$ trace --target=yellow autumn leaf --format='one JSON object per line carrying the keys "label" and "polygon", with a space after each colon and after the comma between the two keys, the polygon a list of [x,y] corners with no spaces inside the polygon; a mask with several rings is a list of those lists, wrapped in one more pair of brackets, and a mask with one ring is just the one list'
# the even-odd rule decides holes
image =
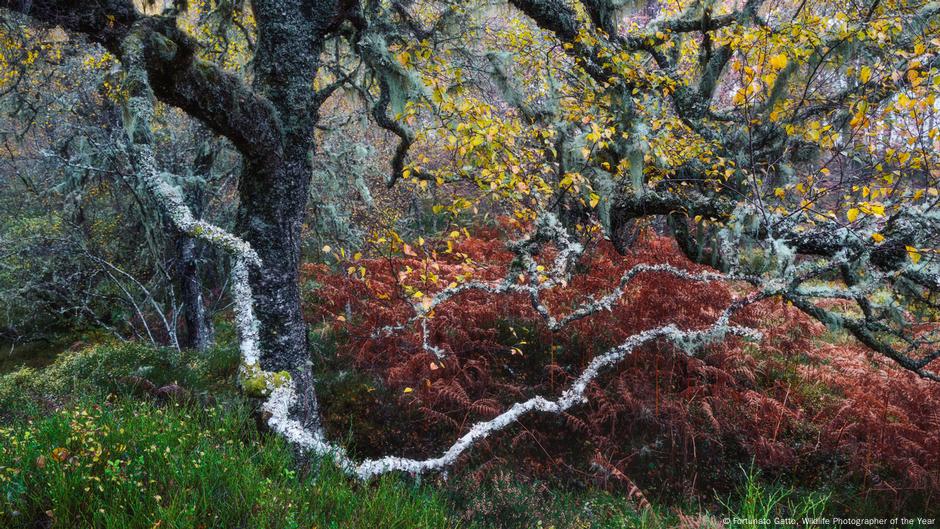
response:
{"label": "yellow autumn leaf", "polygon": [[872,239],[877,243],[883,242],[882,241],[886,238],[881,234],[876,232],[871,235]]}
{"label": "yellow autumn leaf", "polygon": [[779,197],[780,198],[784,198],[785,196],[785,191],[783,188],[777,187],[774,191],[775,196]]}
{"label": "yellow autumn leaf", "polygon": [[591,208],[595,208],[598,204],[600,200],[600,196],[595,193],[591,193],[590,196],[590,201],[589,201]]}
{"label": "yellow autumn leaf", "polygon": [[413,388],[409,387],[405,387],[407,388],[404,388],[403,393],[409,393],[413,392]]}
{"label": "yellow autumn leaf", "polygon": [[782,69],[787,66],[788,60],[787,56],[784,52],[779,54],[775,55],[770,59],[770,64],[776,69]]}
{"label": "yellow autumn leaf", "polygon": [[852,208],[848,210],[847,214],[847,218],[849,222],[854,222],[857,218],[859,214],[859,210],[856,208]]}
{"label": "yellow autumn leaf", "polygon": [[911,261],[915,264],[919,262],[921,258],[921,254],[919,252],[917,248],[910,246],[906,246],[906,250]]}
{"label": "yellow autumn leaf", "polygon": [[863,66],[859,73],[859,79],[862,83],[866,83],[870,80],[872,73],[870,66]]}

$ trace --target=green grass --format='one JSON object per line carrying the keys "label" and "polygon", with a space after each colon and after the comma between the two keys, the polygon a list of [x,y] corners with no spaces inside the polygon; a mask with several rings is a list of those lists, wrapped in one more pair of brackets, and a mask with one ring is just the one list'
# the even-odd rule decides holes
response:
{"label": "green grass", "polygon": [[[61,355],[50,365],[40,369],[25,367],[0,376],[0,527],[191,528],[263,528],[450,527],[445,502],[437,491],[392,475],[369,485],[352,481],[331,465],[318,463],[300,473],[294,455],[281,439],[258,431],[246,400],[238,394],[234,378],[239,359],[233,347],[220,346],[204,353],[151,348],[135,344],[106,343]],[[151,398],[134,394],[134,387],[122,379],[130,375],[144,377],[158,386],[177,382],[197,397],[193,405],[161,405]]]}
{"label": "green grass", "polygon": [[721,502],[727,511],[724,517],[730,520],[726,527],[737,529],[784,528],[795,526],[790,520],[814,519],[822,517],[826,511],[830,497],[828,493],[811,492],[799,495],[794,488],[776,484],[765,484],[759,478],[759,473],[753,467],[748,471],[742,471],[744,481],[735,496]]}
{"label": "green grass", "polygon": [[241,406],[197,408],[175,405],[164,407],[120,397],[103,402],[84,400],[41,419],[17,423],[0,431],[0,526],[13,529],[51,523],[51,527],[151,528],[156,527],[179,528],[207,527],[244,528],[377,528],[450,527],[444,500],[427,486],[416,486],[392,475],[368,486],[352,482],[330,465],[323,464],[299,476],[290,450],[280,439],[257,432],[247,410]]}
{"label": "green grass", "polygon": [[133,343],[109,343],[105,342],[76,351],[68,351],[61,354],[50,365],[40,368],[22,367],[0,376],[0,421],[34,416],[68,403],[79,396],[96,396],[102,399],[110,393],[125,394],[132,392],[134,388],[126,377],[133,376],[146,378],[157,386],[177,383],[204,398],[211,396],[225,399],[237,393],[235,377],[239,363],[236,347],[220,345],[204,353],[189,351],[180,352],[167,348],[152,348]]}

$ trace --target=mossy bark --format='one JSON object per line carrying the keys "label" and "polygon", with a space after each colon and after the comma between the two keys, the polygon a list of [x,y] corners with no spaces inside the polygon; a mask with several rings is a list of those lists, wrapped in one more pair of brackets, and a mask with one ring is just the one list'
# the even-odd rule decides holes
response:
{"label": "mossy bark", "polygon": [[278,143],[270,156],[245,156],[239,187],[238,234],[254,247],[263,265],[250,273],[256,315],[260,323],[261,368],[270,372],[288,372],[295,382],[300,398],[292,413],[307,427],[319,430],[319,415],[307,340],[306,325],[302,315],[299,282],[301,232],[310,190],[312,173],[311,160],[314,148],[314,130],[318,117],[318,104],[312,84],[318,68],[325,34],[336,15],[336,4],[328,1],[314,3],[297,0],[255,0],[252,5],[258,25],[258,37],[254,63],[254,91],[272,103],[279,119]]}

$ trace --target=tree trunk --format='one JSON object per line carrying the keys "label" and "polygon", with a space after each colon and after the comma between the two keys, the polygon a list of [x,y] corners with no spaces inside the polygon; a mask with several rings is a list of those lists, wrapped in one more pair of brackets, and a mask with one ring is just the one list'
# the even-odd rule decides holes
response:
{"label": "tree trunk", "polygon": [[306,325],[301,313],[300,292],[298,280],[300,260],[300,238],[311,174],[307,161],[309,146],[294,146],[293,155],[272,164],[246,159],[243,169],[250,178],[241,178],[239,188],[238,232],[255,250],[263,263],[261,269],[252,271],[250,280],[253,291],[255,312],[260,323],[261,367],[270,372],[287,371],[295,381],[301,400],[294,412],[308,427],[318,428],[318,410],[307,340]]}
{"label": "tree trunk", "polygon": [[196,245],[195,239],[186,235],[180,235],[177,242],[178,255],[177,260],[177,273],[180,283],[179,287],[184,308],[184,317],[186,325],[186,331],[181,346],[201,351],[206,351],[213,341],[213,331],[210,318],[206,310],[202,294],[203,287],[197,264]]}
{"label": "tree trunk", "polygon": [[[203,283],[199,264],[200,256],[198,252],[196,239],[181,233],[177,240],[177,265],[176,269],[183,306],[186,331],[181,346],[205,352],[212,343],[214,332],[210,315],[206,309],[203,297]],[[196,183],[183,186],[186,202],[195,217],[201,219],[206,201],[203,187],[210,178],[216,155],[212,140],[201,141],[190,171]]]}
{"label": "tree trunk", "polygon": [[312,173],[310,162],[314,147],[314,127],[318,119],[317,104],[312,85],[317,73],[325,32],[336,16],[336,3],[330,0],[312,3],[301,0],[254,0],[252,4],[258,26],[258,36],[253,64],[255,90],[271,102],[279,115],[279,149],[264,157],[245,157],[239,187],[238,233],[255,249],[262,262],[261,268],[250,273],[256,315],[260,323],[261,367],[268,372],[287,371],[292,375],[299,398],[291,413],[311,430],[320,431],[319,413],[307,340],[306,326],[301,313],[299,278],[301,228],[304,219]]}

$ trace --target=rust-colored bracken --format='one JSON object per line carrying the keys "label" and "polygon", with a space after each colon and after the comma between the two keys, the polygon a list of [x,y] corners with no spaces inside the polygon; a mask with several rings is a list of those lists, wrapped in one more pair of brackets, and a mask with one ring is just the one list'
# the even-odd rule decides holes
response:
{"label": "rust-colored bracken", "polygon": [[[805,483],[850,480],[867,492],[901,504],[913,494],[929,496],[940,484],[940,387],[873,355],[837,331],[831,332],[783,302],[768,299],[742,310],[734,319],[765,333],[761,344],[731,338],[690,355],[664,343],[644,348],[590,387],[588,402],[558,417],[531,417],[470,455],[476,469],[491,468],[487,461],[513,459],[525,472],[596,478],[598,458],[623,473],[634,487],[681,488],[691,492],[729,488],[740,476],[740,466],[756,465],[769,475],[798,477]],[[371,399],[324,398],[325,422],[347,435],[350,420],[375,423],[353,440],[359,450],[370,456],[394,448],[417,456],[444,445],[476,420],[492,417],[514,402],[536,394],[553,395],[561,391],[592,357],[632,334],[670,322],[682,328],[704,327],[747,286],[734,283],[693,283],[669,274],[644,272],[633,281],[614,309],[583,319],[552,333],[524,296],[468,292],[438,306],[428,324],[429,341],[447,353],[443,361],[423,348],[420,324],[395,333],[375,335],[378,328],[407,321],[413,314],[414,291],[432,294],[462,276],[495,281],[503,277],[512,256],[504,247],[505,235],[494,230],[455,242],[452,253],[432,252],[430,243],[409,256],[359,260],[366,274],[333,273],[323,265],[307,265],[303,273],[318,286],[308,293],[308,319],[328,323],[337,341],[339,359],[383,384],[392,403]],[[545,302],[560,313],[591,295],[600,295],[612,289],[623,271],[640,263],[666,263],[695,272],[703,269],[684,258],[671,239],[646,233],[624,258],[603,240],[592,241],[570,283],[546,293]]]}

